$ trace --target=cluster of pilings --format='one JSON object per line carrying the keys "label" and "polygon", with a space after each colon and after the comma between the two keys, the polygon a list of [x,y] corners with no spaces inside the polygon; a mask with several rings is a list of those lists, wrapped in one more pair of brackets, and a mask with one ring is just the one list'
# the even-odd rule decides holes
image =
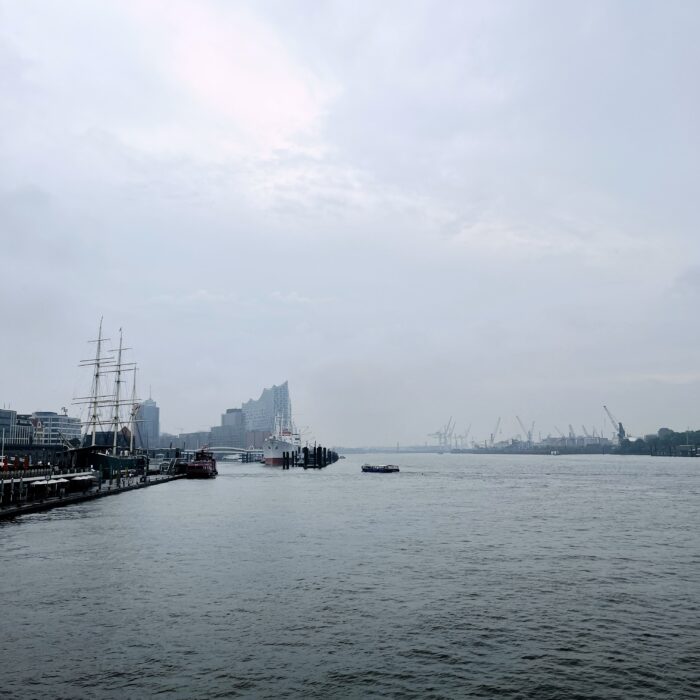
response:
{"label": "cluster of pilings", "polygon": [[282,468],[287,469],[294,467],[302,467],[305,469],[321,469],[338,460],[338,454],[334,451],[322,446],[315,446],[311,447],[305,446],[299,451],[284,451],[282,455]]}
{"label": "cluster of pilings", "polygon": [[337,461],[338,457],[337,453],[319,445],[312,448],[306,447],[302,448],[302,457],[303,461],[301,465],[305,468],[313,468],[318,469],[326,467],[327,465]]}

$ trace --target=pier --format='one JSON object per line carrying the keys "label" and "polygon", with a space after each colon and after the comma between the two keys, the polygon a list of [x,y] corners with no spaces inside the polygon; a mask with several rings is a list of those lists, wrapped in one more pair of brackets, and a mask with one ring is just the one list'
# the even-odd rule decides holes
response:
{"label": "pier", "polygon": [[30,470],[31,472],[44,471],[42,474],[5,474],[0,477],[0,521],[27,514],[34,513],[145,488],[183,478],[182,474],[122,477],[109,481],[103,481],[92,472],[53,473],[49,470]]}

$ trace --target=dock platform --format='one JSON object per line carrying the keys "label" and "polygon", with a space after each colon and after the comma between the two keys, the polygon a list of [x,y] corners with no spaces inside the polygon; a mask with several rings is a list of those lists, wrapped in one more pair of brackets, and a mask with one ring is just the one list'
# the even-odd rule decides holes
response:
{"label": "dock platform", "polygon": [[10,519],[23,515],[46,511],[57,508],[140,489],[184,478],[184,475],[152,475],[144,482],[139,481],[120,486],[103,484],[99,487],[86,492],[47,497],[42,500],[35,500],[27,502],[0,505],[0,520]]}

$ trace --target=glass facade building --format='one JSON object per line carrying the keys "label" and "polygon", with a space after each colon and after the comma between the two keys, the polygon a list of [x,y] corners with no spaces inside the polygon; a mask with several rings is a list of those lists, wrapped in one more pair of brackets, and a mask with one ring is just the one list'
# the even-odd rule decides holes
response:
{"label": "glass facade building", "polygon": [[136,413],[135,440],[136,447],[147,449],[154,449],[159,445],[160,431],[160,425],[159,418],[160,410],[155,401],[150,398],[141,403]]}

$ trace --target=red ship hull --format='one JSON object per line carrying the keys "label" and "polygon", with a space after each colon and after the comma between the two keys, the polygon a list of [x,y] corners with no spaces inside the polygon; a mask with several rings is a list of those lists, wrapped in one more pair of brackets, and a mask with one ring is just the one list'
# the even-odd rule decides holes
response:
{"label": "red ship hull", "polygon": [[216,461],[212,454],[207,451],[203,450],[196,453],[194,460],[188,463],[186,469],[186,478],[213,478],[217,476]]}

